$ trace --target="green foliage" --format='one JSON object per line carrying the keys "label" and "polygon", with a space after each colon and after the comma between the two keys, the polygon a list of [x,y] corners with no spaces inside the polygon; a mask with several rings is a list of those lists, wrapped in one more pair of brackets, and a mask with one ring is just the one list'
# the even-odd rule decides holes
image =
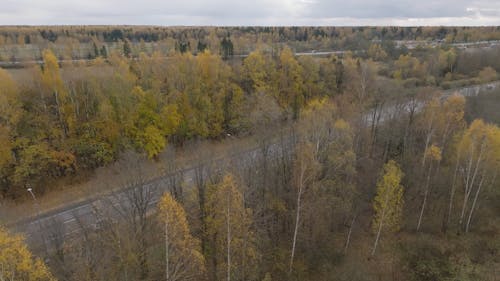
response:
{"label": "green foliage", "polygon": [[228,37],[224,37],[221,42],[220,44],[221,46],[221,54],[222,58],[227,59],[232,56],[234,51],[232,50],[234,49],[233,44],[230,38]]}

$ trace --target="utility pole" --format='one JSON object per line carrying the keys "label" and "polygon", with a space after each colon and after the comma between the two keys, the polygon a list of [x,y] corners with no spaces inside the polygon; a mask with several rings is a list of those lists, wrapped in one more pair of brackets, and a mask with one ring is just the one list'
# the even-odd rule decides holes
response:
{"label": "utility pole", "polygon": [[27,188],[28,186],[27,190],[31,195],[33,199],[35,206],[37,214],[35,215],[40,216],[41,213],[40,206],[36,197],[34,193],[33,189],[28,183]]}
{"label": "utility pole", "polygon": [[31,195],[33,199],[35,205],[36,211],[38,218],[38,222],[40,234],[42,240],[43,246],[44,247],[46,252],[48,252],[48,250],[43,232],[42,224],[40,220],[40,216],[41,212],[39,203],[34,193],[33,188],[29,185],[31,184],[27,184],[27,190]]}

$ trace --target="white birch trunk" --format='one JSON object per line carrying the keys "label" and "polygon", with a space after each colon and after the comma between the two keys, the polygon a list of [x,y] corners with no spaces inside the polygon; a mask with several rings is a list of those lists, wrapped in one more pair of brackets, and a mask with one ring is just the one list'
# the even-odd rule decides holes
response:
{"label": "white birch trunk", "polygon": [[227,281],[230,281],[231,279],[231,240],[230,221],[230,205],[231,201],[230,200],[230,194],[228,191],[227,202]]}
{"label": "white birch trunk", "polygon": [[384,208],[379,225],[379,227],[377,233],[376,240],[375,240],[373,249],[371,255],[374,256],[378,245],[378,243],[380,236],[383,224],[383,221],[385,217],[385,214],[386,208]]}
{"label": "white birch trunk", "polygon": [[455,195],[456,178],[458,173],[459,163],[459,157],[457,154],[457,161],[455,170],[453,178],[452,185],[450,193],[450,199],[448,208],[448,212],[447,225],[449,225],[451,221],[451,217],[453,205],[454,193]]}
{"label": "white birch trunk", "polygon": [[431,176],[432,168],[432,159],[431,162],[429,165],[428,175],[427,176],[425,190],[424,194],[424,198],[421,209],[417,225],[416,231],[419,232],[422,220],[422,219],[426,205],[427,200],[429,191],[430,180]]}
{"label": "white birch trunk", "polygon": [[348,253],[347,252],[348,247],[350,242],[350,238],[352,233],[353,226],[356,219],[357,215],[355,215],[352,220],[349,228],[348,234],[346,240],[344,251],[344,254]]}
{"label": "white birch trunk", "polygon": [[297,236],[298,232],[298,228],[300,217],[300,210],[301,198],[302,188],[300,188],[298,192],[297,203],[296,213],[295,224],[293,239],[291,254],[289,269],[289,273],[293,272],[292,271],[292,269],[294,257],[296,245]]}
{"label": "white birch trunk", "polygon": [[166,262],[165,267],[166,281],[169,281],[169,242],[168,223],[168,213],[166,214],[165,227],[165,248],[166,252],[165,256]]}
{"label": "white birch trunk", "polygon": [[481,180],[482,181],[480,181],[474,198],[468,218],[465,229],[465,233],[467,233],[469,232],[469,228],[473,212],[475,208],[477,200],[483,184],[485,177],[484,172]]}
{"label": "white birch trunk", "polygon": [[465,212],[467,207],[468,201],[470,197],[479,168],[481,161],[484,148],[484,141],[481,146],[481,148],[479,154],[474,170],[474,172],[471,179],[469,181],[472,163],[472,156],[471,154],[471,159],[469,165],[466,183],[464,195],[464,199],[459,224],[461,227],[463,224],[463,220],[465,216]]}

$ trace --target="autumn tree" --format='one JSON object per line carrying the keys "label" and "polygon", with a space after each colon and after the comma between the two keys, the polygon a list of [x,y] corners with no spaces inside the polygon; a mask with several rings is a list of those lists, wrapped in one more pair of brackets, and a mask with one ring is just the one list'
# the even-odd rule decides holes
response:
{"label": "autumn tree", "polygon": [[319,70],[319,77],[323,87],[322,91],[324,95],[331,96],[338,94],[341,87],[342,81],[342,71],[343,67],[342,65],[342,61],[335,56],[331,57],[320,61]]}
{"label": "autumn tree", "polygon": [[278,103],[286,110],[291,110],[293,119],[298,119],[299,117],[300,111],[305,101],[305,99],[303,87],[302,68],[295,58],[291,48],[285,47],[280,53],[278,69]]}
{"label": "autumn tree", "polygon": [[387,232],[394,232],[399,230],[401,223],[403,203],[403,188],[400,183],[403,176],[402,172],[397,164],[394,160],[390,160],[385,166],[384,164],[383,173],[377,183],[377,192],[374,201],[373,206],[375,213],[372,223],[372,228],[376,236],[372,252],[371,254],[375,255],[379,240],[383,229]]}
{"label": "autumn tree", "polygon": [[414,57],[410,54],[406,55],[401,55],[394,63],[395,70],[392,76],[396,79],[402,80],[410,78],[425,78],[425,65],[422,65],[418,59],[418,58]]}
{"label": "autumn tree", "polygon": [[235,132],[243,127],[242,112],[244,102],[242,89],[231,80],[231,69],[219,56],[211,54],[208,50],[197,56],[197,70],[196,74],[200,80],[199,88],[200,94],[199,98],[201,102],[199,109],[200,118],[204,120],[208,129],[208,135],[211,137],[218,137],[225,129]]}
{"label": "autumn tree", "polygon": [[244,80],[243,82],[244,88],[247,92],[257,94],[266,94],[271,95],[272,93],[273,80],[275,73],[275,68],[274,61],[268,57],[259,49],[252,52],[244,59],[243,64],[243,68],[242,72]]}
{"label": "autumn tree", "polygon": [[151,94],[143,91],[140,87],[136,87],[134,90],[135,97],[138,103],[137,108],[132,121],[134,123],[129,126],[129,133],[138,147],[146,152],[149,158],[154,158],[165,149],[167,142],[166,138],[169,136],[174,134],[180,122],[180,117],[177,111],[177,106],[172,104],[161,107]]}
{"label": "autumn tree", "polygon": [[[465,232],[469,232],[470,223],[482,188],[489,182],[495,181],[500,158],[500,136],[498,127],[485,123],[481,120],[475,120],[463,134],[460,139],[457,148],[457,167],[455,171],[459,173],[463,190],[463,197],[459,221],[459,225]],[[453,197],[449,200],[453,203]]]}
{"label": "autumn tree", "polygon": [[58,61],[54,54],[49,50],[45,50],[43,53],[44,66],[41,76],[41,81],[42,87],[41,91],[44,95],[51,96],[53,110],[59,123],[59,128],[64,132],[64,136],[68,137],[70,133],[74,128],[75,123],[74,106],[71,102],[69,95],[61,77]]}
{"label": "autumn tree", "polygon": [[452,48],[448,50],[440,50],[438,59],[440,68],[443,74],[449,73],[453,73],[454,72],[454,68],[456,64],[457,56],[456,51]]}
{"label": "autumn tree", "polygon": [[12,235],[2,228],[0,228],[0,280],[13,280],[53,281],[57,280],[52,275],[47,267],[42,260],[34,257],[25,244],[22,236],[18,235]]}
{"label": "autumn tree", "polygon": [[233,176],[229,174],[223,177],[222,182],[209,187],[209,192],[206,203],[206,213],[207,233],[210,238],[211,244],[209,254],[212,260],[209,263],[214,280],[254,280],[256,272],[256,263],[258,258],[258,254],[255,247],[255,235],[252,228],[252,210],[246,209],[243,197],[238,188],[237,183]]}
{"label": "autumn tree", "polygon": [[420,228],[424,212],[427,203],[429,192],[432,172],[435,167],[435,163],[439,163],[442,159],[441,150],[440,148],[434,145],[432,145],[424,152],[427,154],[426,158],[429,159],[428,169],[426,178],[425,182],[423,202],[422,201],[421,209],[416,229],[419,232]]}
{"label": "autumn tree", "polygon": [[325,128],[321,129],[315,126],[311,126],[311,132],[318,131],[328,132],[325,137],[317,148],[315,153],[319,166],[317,181],[312,183],[304,195],[300,239],[302,245],[299,249],[301,254],[310,258],[311,267],[321,263],[320,257],[324,257],[326,262],[330,256],[340,253],[340,249],[337,238],[340,233],[345,234],[344,252],[348,250],[355,222],[358,215],[357,189],[356,182],[356,155],[354,151],[354,135],[351,126],[345,121],[341,119],[333,121],[333,117],[321,114],[322,110],[317,110],[319,124],[326,124]]}
{"label": "autumn tree", "polygon": [[11,127],[19,120],[21,113],[21,103],[19,99],[19,88],[17,84],[8,72],[0,68],[0,83],[2,86],[0,90],[0,124]]}
{"label": "autumn tree", "polygon": [[120,269],[119,274],[123,280],[147,280],[152,274],[151,258],[150,254],[151,248],[151,240],[149,236],[155,222],[149,218],[155,195],[160,191],[161,183],[157,181],[149,181],[150,176],[144,164],[146,159],[141,155],[128,153],[124,157],[122,168],[125,172],[119,183],[121,188],[120,192],[115,191],[109,196],[103,199],[104,206],[99,210],[102,214],[98,216],[99,221],[103,221],[109,231],[105,232],[104,239],[106,239],[112,249],[114,257],[117,261],[114,267]]}
{"label": "autumn tree", "polygon": [[376,66],[372,60],[364,61],[347,56],[343,63],[345,67],[344,74],[344,93],[347,94],[352,102],[361,107],[358,109],[363,110],[365,106],[369,104],[367,101],[369,101],[374,92],[375,86],[375,82]]}
{"label": "autumn tree", "polygon": [[[442,149],[447,147],[453,135],[464,127],[464,119],[465,97],[455,94],[448,97],[443,101],[434,98],[426,102],[419,120],[420,126],[422,127],[420,131],[424,133],[425,144],[424,151],[425,153],[431,144],[435,143]],[[430,154],[423,153],[422,160],[422,167],[425,165],[427,157]]]}
{"label": "autumn tree", "polygon": [[478,77],[482,83],[493,81],[497,79],[498,75],[497,76],[497,72],[494,68],[490,67],[485,67],[479,72]]}
{"label": "autumn tree", "polygon": [[169,193],[165,193],[158,204],[158,225],[164,225],[165,241],[165,281],[190,280],[199,280],[204,277],[205,269],[204,258],[200,250],[200,242],[191,235],[185,212],[183,208]]}
{"label": "autumn tree", "polygon": [[21,117],[22,112],[21,108],[21,104],[19,101],[17,84],[5,70],[0,69],[0,88],[0,178],[5,177],[9,174],[5,169],[14,161],[12,150],[14,147],[12,136],[15,131],[15,127]]}
{"label": "autumn tree", "polygon": [[296,200],[294,222],[294,226],[290,256],[289,270],[289,274],[292,273],[299,229],[301,222],[302,207],[304,194],[308,188],[309,189],[316,178],[318,172],[319,166],[314,153],[314,147],[308,143],[303,143],[298,146],[295,160],[293,164],[293,179],[292,183],[294,187]]}
{"label": "autumn tree", "polygon": [[388,56],[387,54],[380,44],[371,44],[369,48],[367,54],[375,61],[384,61],[387,57]]}
{"label": "autumn tree", "polygon": [[323,82],[320,78],[320,65],[313,57],[309,56],[302,56],[297,60],[302,68],[302,73],[301,71],[302,76],[304,97],[304,103],[313,98],[320,96],[325,93],[322,92],[323,88],[322,82]]}
{"label": "autumn tree", "polygon": [[259,49],[251,53],[244,59],[242,67],[242,79],[241,84],[248,97],[247,101],[250,109],[249,116],[254,128],[261,128],[272,122],[281,116],[282,110],[276,98],[277,94],[276,75],[276,66],[274,60]]}

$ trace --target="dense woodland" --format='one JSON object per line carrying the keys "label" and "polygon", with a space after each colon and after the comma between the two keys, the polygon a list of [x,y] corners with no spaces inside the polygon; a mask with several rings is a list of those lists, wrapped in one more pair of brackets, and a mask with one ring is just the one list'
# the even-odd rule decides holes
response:
{"label": "dense woodland", "polygon": [[[0,280],[410,280],[496,280],[500,263],[500,191],[496,174],[500,167],[500,130],[490,101],[498,98],[498,90],[485,99],[467,99],[457,94],[442,96],[440,90],[498,80],[500,48],[461,50],[445,45],[407,50],[390,41],[372,42],[374,38],[469,40],[497,39],[499,28],[179,28],[175,29],[145,28],[116,29],[105,27],[55,28],[41,36],[43,28],[3,28],[4,44],[15,42],[37,44],[71,38],[81,42],[98,39],[96,43],[125,40],[118,49],[95,53],[90,61],[82,63],[61,63],[50,44],[41,53],[43,64],[24,69],[0,70],[0,190],[3,200],[23,202],[28,187],[33,187],[42,194],[61,181],[112,163],[126,151],[137,152],[128,160],[128,178],[122,179],[127,199],[115,209],[120,219],[104,208],[95,208],[99,228],[82,222],[79,239],[66,239],[55,231],[54,249],[32,246],[32,251],[42,259],[35,259],[19,237],[0,228]],[[191,141],[218,140],[229,136],[242,138],[254,134],[260,138],[255,153],[221,161],[209,153],[199,156],[193,181],[189,183],[171,166],[171,179],[156,186],[167,191],[153,211],[148,208],[153,198],[150,189],[129,189],[147,183],[141,163],[154,160],[169,147],[180,147]],[[197,41],[212,35],[218,38],[199,50],[176,48],[167,57],[159,51],[132,53],[133,41],[157,41],[180,36]],[[300,41],[310,46],[336,37],[329,43],[357,50],[346,43],[351,39],[366,46],[366,52],[324,57],[294,55]],[[244,44],[249,37],[249,56],[242,58],[231,58]],[[278,36],[277,41],[291,44],[267,45],[266,36]],[[229,54],[228,45],[238,46]]]}
{"label": "dense woodland", "polygon": [[423,47],[435,44],[449,44],[496,40],[500,40],[500,27],[332,27],[181,27],[127,26],[44,26],[33,27],[5,26],[0,28],[0,61],[19,61],[42,60],[44,49],[51,49],[60,60],[83,59],[90,59],[100,56],[106,57],[111,52],[121,51],[127,56],[138,57],[141,52],[149,54],[156,52],[163,55],[169,55],[175,52],[190,52],[194,54],[207,50],[225,57],[232,55],[246,55],[261,45],[277,53],[285,45],[298,52],[316,50],[353,50],[364,51],[368,50],[372,42],[381,42],[391,55],[397,55],[393,50],[403,42],[414,41],[413,47]]}

